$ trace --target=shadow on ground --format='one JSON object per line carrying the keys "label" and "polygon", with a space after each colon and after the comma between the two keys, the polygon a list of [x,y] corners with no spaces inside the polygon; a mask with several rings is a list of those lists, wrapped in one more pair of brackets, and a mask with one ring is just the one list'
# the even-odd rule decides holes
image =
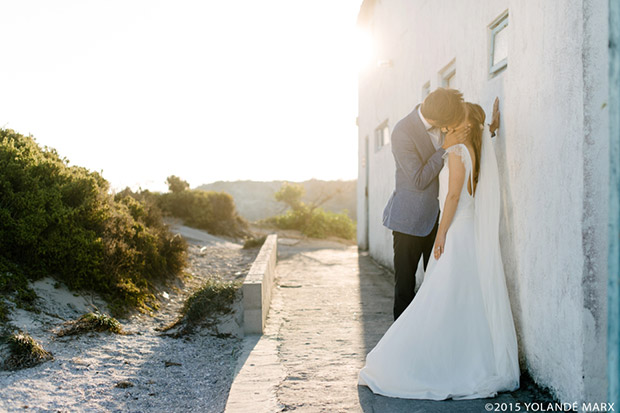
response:
{"label": "shadow on ground", "polygon": [[517,391],[509,393],[501,393],[494,398],[467,400],[447,400],[443,401],[421,400],[413,400],[387,397],[374,394],[367,386],[358,386],[358,394],[361,408],[363,412],[368,413],[451,413],[455,412],[464,413],[479,413],[491,411],[497,412],[516,411],[527,411],[525,403],[546,404],[556,402],[549,393],[538,388],[528,375],[524,374],[521,378],[521,386]]}

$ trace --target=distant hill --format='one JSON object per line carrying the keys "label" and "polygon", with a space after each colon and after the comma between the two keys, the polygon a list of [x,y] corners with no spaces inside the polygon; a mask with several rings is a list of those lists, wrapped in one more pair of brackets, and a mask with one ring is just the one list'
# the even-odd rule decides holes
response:
{"label": "distant hill", "polygon": [[[248,181],[220,181],[200,186],[196,189],[225,192],[233,196],[239,214],[251,222],[279,214],[286,210],[286,206],[282,203],[276,201],[274,195],[286,181],[272,181],[268,182]],[[320,206],[325,210],[335,212],[341,212],[346,209],[351,219],[356,220],[356,181],[332,181],[311,180],[299,183],[305,188],[305,196],[301,199],[307,203],[311,203],[330,195],[335,194],[332,198]]]}

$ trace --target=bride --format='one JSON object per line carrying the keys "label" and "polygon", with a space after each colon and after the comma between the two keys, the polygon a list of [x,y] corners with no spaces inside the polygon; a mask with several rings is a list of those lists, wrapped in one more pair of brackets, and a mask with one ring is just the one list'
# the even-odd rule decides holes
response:
{"label": "bride", "polygon": [[519,388],[519,371],[516,336],[505,281],[498,236],[499,214],[499,182],[496,159],[489,131],[484,127],[485,113],[479,105],[466,102],[466,121],[473,125],[465,143],[450,147],[444,156],[444,166],[439,176],[440,223],[431,260],[423,282],[413,301],[392,325],[372,351],[367,355],[366,364],[359,374],[359,384],[368,386],[374,393],[392,397],[441,400],[450,398],[467,399],[493,397],[500,391],[511,391]]}

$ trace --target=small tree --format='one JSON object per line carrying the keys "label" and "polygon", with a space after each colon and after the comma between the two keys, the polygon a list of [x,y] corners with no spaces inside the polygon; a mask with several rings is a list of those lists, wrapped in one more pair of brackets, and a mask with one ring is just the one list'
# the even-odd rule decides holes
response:
{"label": "small tree", "polygon": [[301,201],[301,199],[305,192],[303,185],[296,184],[284,183],[280,189],[275,193],[275,198],[278,202],[282,202],[289,206],[293,211],[297,211],[302,209],[304,205]]}
{"label": "small tree", "polygon": [[188,189],[189,189],[189,183],[186,181],[174,175],[170,175],[166,180],[167,185],[168,183],[169,190],[170,192],[177,193],[182,192]]}
{"label": "small tree", "polygon": [[302,202],[301,199],[305,191],[303,185],[284,183],[280,189],[275,194],[275,199],[286,204],[290,209],[284,214],[273,217],[267,219],[266,222],[273,224],[278,228],[299,230],[305,235],[318,238],[324,238],[330,236],[336,236],[348,239],[353,239],[355,234],[355,223],[347,216],[346,212],[339,213],[327,212],[318,206],[325,202],[335,195],[340,191],[320,195],[317,200],[308,205]]}

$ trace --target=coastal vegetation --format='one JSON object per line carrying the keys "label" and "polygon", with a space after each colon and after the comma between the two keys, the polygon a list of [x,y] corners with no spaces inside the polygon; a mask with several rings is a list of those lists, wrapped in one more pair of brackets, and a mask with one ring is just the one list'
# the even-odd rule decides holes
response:
{"label": "coastal vegetation", "polygon": [[[42,147],[31,136],[24,136],[9,129],[0,129],[0,302],[6,299],[25,309],[35,309],[36,295],[27,282],[49,275],[63,282],[71,289],[95,291],[108,301],[111,311],[118,315],[133,309],[148,312],[158,307],[153,293],[157,284],[180,275],[186,263],[186,243],[182,238],[171,233],[163,223],[161,211],[155,203],[122,194],[111,194],[109,184],[100,174],[78,166],[73,166],[52,148]],[[0,318],[6,311],[6,305],[0,308]]]}
{"label": "coastal vegetation", "polygon": [[262,221],[265,223],[270,224],[282,229],[291,229],[298,230],[307,236],[317,238],[324,238],[332,236],[350,240],[354,239],[356,230],[355,224],[348,215],[346,211],[339,213],[324,211],[320,206],[327,198],[307,204],[301,201],[304,194],[304,189],[301,185],[286,183],[275,194],[275,199],[287,205],[289,209],[284,214],[278,215]]}
{"label": "coastal vegetation", "polygon": [[262,246],[266,240],[267,236],[262,236],[260,237],[256,237],[247,239],[244,243],[243,248],[245,249],[249,249],[262,247]]}
{"label": "coastal vegetation", "polygon": [[108,332],[118,334],[123,334],[124,332],[119,321],[108,315],[97,312],[90,312],[81,316],[76,320],[69,321],[65,325],[57,334],[58,337],[76,335],[88,332]]}
{"label": "coastal vegetation", "polygon": [[34,339],[26,333],[19,331],[14,333],[6,335],[0,338],[0,340],[8,343],[9,355],[2,363],[2,368],[6,370],[15,370],[32,367],[48,360],[53,360],[52,354],[47,351]]}
{"label": "coastal vegetation", "polygon": [[163,331],[177,330],[171,335],[178,337],[190,333],[197,327],[201,325],[208,326],[215,324],[219,315],[230,313],[238,292],[242,284],[237,281],[227,281],[218,276],[212,276],[205,281],[201,287],[186,299],[181,311],[181,317],[175,322],[163,329]]}
{"label": "coastal vegetation", "polygon": [[119,194],[131,197],[141,202],[156,206],[164,215],[181,219],[185,225],[195,228],[205,230],[214,235],[222,235],[237,238],[245,238],[249,237],[248,223],[238,214],[232,196],[223,192],[196,190],[190,190],[187,182],[176,176],[172,175],[167,178],[167,183],[169,187],[169,191],[165,193],[151,192],[147,190],[134,192],[127,188]]}
{"label": "coastal vegetation", "polygon": [[[196,188],[207,191],[225,192],[233,196],[238,213],[248,221],[255,222],[283,213],[286,207],[283,203],[277,201],[273,195],[288,181],[279,180],[269,181],[234,180],[236,181],[219,181],[201,185]],[[320,204],[321,209],[337,213],[346,210],[350,218],[355,222],[357,207],[357,182],[353,180],[324,180],[312,179],[294,183],[304,188],[304,194],[301,201],[307,204]]]}

